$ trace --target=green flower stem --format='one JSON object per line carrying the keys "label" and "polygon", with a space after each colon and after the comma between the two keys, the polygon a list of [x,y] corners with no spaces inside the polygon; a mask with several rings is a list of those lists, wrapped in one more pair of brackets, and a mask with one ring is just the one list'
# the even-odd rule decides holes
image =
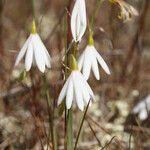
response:
{"label": "green flower stem", "polygon": [[[67,140],[66,138],[67,142],[67,150],[73,150],[73,125],[72,121],[73,123],[72,109],[71,107],[68,111],[67,118]],[[70,56],[70,62],[69,66],[71,70],[76,70],[78,69],[77,62],[76,60],[77,56],[78,43],[74,42],[76,43],[74,43],[73,52]]]}
{"label": "green flower stem", "polygon": [[95,16],[96,16],[101,5],[104,0],[97,0],[97,4],[96,4],[92,15],[90,19],[90,27],[89,27],[93,32],[94,22]]}
{"label": "green flower stem", "polygon": [[32,11],[33,19],[35,19],[35,4],[34,0],[31,0],[32,4]]}
{"label": "green flower stem", "polygon": [[86,109],[83,115],[80,125],[77,136],[75,143],[74,150],[76,150],[79,138],[81,131],[81,130],[83,126],[84,121],[89,107],[90,101],[89,99],[88,106],[87,104]]}
{"label": "green flower stem", "polygon": [[[64,149],[69,150],[73,150],[73,130],[72,125],[73,127],[72,122],[72,111],[71,109],[67,111],[66,104],[65,104],[66,102],[64,101],[64,105],[63,103],[65,110],[65,138],[64,145]],[[66,80],[68,76],[68,72],[67,68],[69,64],[68,63],[67,47],[68,43],[67,45],[67,31],[68,33],[67,28],[68,30],[67,19],[68,15],[67,12],[66,12],[64,20],[64,40],[65,54],[65,58],[64,62],[65,66],[65,80]]]}
{"label": "green flower stem", "polygon": [[75,41],[73,50],[73,54],[75,58],[76,60],[77,58],[78,46],[78,42],[76,42]]}
{"label": "green flower stem", "polygon": [[[64,38],[65,54],[65,80],[67,79],[68,75],[69,71],[68,73],[67,67],[71,68],[73,67],[77,68],[74,62],[75,62],[74,59],[75,57],[75,61],[77,57],[77,53],[78,43],[74,43],[74,46],[72,51],[71,51],[73,56],[71,59],[73,60],[72,63],[69,62],[70,56],[69,52],[67,55],[68,44],[69,46],[69,41],[71,41],[70,36],[67,36],[70,31],[69,28],[70,19],[68,18],[68,14],[67,11],[65,16],[64,23]],[[66,104],[65,106],[65,138],[64,149],[69,150],[73,150],[73,122],[72,124],[73,119],[72,112],[72,107],[71,109],[67,111],[66,106]],[[70,8],[71,2],[72,1],[68,1],[69,5]],[[65,104],[65,102],[63,103]]]}
{"label": "green flower stem", "polygon": [[65,55],[65,61],[64,59],[65,67],[65,80],[66,80],[68,72],[67,74],[67,66],[68,62],[67,59],[68,61],[67,56],[67,12],[65,13],[64,22],[64,41]]}
{"label": "green flower stem", "polygon": [[36,34],[37,32],[36,24],[37,26],[37,24],[35,12],[35,0],[31,0],[32,12],[32,20],[33,18],[32,23],[32,27],[31,32],[32,34]]}
{"label": "green flower stem", "polygon": [[[65,62],[64,60],[65,66],[65,81],[67,78],[67,73],[68,75],[67,70],[67,66],[68,62],[67,59],[68,61],[67,56],[67,12],[65,12],[64,23],[64,41],[65,55]],[[64,101],[65,115],[65,122],[64,123],[65,127],[64,142],[64,148],[67,149],[67,113],[66,104],[65,103],[67,102]]]}
{"label": "green flower stem", "polygon": [[73,150],[73,122],[72,124],[73,120],[72,113],[72,107],[69,111],[68,109],[67,120],[67,150]]}

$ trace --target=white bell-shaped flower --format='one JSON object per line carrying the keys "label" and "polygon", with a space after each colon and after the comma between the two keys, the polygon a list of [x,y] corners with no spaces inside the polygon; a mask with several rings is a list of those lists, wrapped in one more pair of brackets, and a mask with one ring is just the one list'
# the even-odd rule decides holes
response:
{"label": "white bell-shaped flower", "polygon": [[82,37],[84,34],[87,26],[86,13],[85,0],[76,0],[72,13],[71,18],[71,29],[73,38],[75,42],[80,42]]}
{"label": "white bell-shaped flower", "polygon": [[87,46],[84,51],[79,58],[78,64],[79,70],[81,70],[83,74],[84,75],[86,80],[88,80],[89,76],[90,76],[91,68],[97,80],[101,79],[100,78],[100,75],[98,67],[98,62],[107,74],[110,74],[110,72],[109,68],[106,63],[102,57],[98,52],[94,46],[94,42],[92,37],[92,40],[90,36],[90,42]]}
{"label": "white bell-shaped flower", "polygon": [[29,71],[31,68],[32,64],[36,64],[39,70],[43,73],[45,72],[45,67],[47,66],[49,68],[51,67],[50,60],[51,62],[51,58],[49,54],[40,37],[37,33],[36,30],[35,22],[33,20],[32,28],[32,32],[26,41],[19,53],[16,60],[15,65],[15,66],[18,65],[22,58],[25,56],[25,67],[26,71]]}
{"label": "white bell-shaped flower", "polygon": [[149,116],[150,108],[150,95],[147,96],[147,97],[143,99],[133,108],[133,112],[134,114],[138,114],[138,118],[142,121],[146,120]]}
{"label": "white bell-shaped flower", "polygon": [[[69,109],[70,109],[72,105],[73,99],[76,101],[77,105],[82,112],[84,109],[84,105],[87,105],[91,99],[94,99],[94,95],[92,90],[87,82],[84,77],[78,69],[75,69],[76,67],[74,69],[71,73],[64,85],[62,89],[58,98],[58,105],[62,102],[65,97],[66,97],[66,108]],[[73,63],[77,66],[75,58],[73,58]]]}

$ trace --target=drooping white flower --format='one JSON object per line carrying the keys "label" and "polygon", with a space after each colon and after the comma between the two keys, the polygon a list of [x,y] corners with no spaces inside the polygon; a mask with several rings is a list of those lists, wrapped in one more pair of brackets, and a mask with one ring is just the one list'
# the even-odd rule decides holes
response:
{"label": "drooping white flower", "polygon": [[100,76],[98,66],[98,62],[107,74],[110,74],[110,71],[107,65],[102,57],[98,52],[94,46],[95,45],[87,45],[87,46],[84,51],[79,58],[78,64],[79,68],[80,71],[81,69],[84,76],[87,81],[90,75],[91,70],[91,68],[97,80],[101,79],[100,78]]}
{"label": "drooping white flower", "polygon": [[39,70],[43,73],[45,72],[45,67],[47,66],[49,68],[51,67],[50,60],[51,62],[51,58],[49,54],[40,37],[37,33],[36,30],[34,21],[32,27],[32,32],[26,41],[19,53],[16,60],[15,65],[15,66],[18,65],[22,58],[25,56],[25,67],[26,71],[29,71],[31,68],[32,64],[36,64]]}
{"label": "drooping white flower", "polygon": [[65,83],[62,89],[58,98],[58,105],[62,102],[65,97],[66,97],[66,108],[69,109],[70,109],[72,105],[73,99],[76,101],[77,105],[82,112],[84,109],[84,105],[87,105],[91,99],[94,99],[94,95],[92,90],[87,82],[84,77],[78,69],[74,69],[76,70],[73,70]]}
{"label": "drooping white flower", "polygon": [[142,121],[146,120],[148,117],[150,110],[150,95],[148,95],[148,96],[139,102],[133,109],[133,113],[138,115],[138,118]]}
{"label": "drooping white flower", "polygon": [[73,38],[75,42],[77,42],[81,41],[81,39],[85,32],[87,26],[86,13],[85,0],[76,0],[72,13],[71,18],[71,29]]}

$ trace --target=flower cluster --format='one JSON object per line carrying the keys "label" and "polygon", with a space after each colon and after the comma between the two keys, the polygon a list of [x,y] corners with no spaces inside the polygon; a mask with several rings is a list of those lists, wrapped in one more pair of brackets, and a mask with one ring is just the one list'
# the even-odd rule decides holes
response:
{"label": "flower cluster", "polygon": [[[77,62],[75,54],[71,55],[71,66],[69,66],[71,71],[70,74],[63,87],[58,98],[58,106],[65,98],[66,108],[70,109],[72,105],[73,99],[75,99],[80,110],[84,110],[84,105],[86,105],[90,102],[91,104],[91,99],[94,99],[94,95],[92,90],[87,82],[90,76],[91,71],[93,71],[95,77],[98,81],[100,78],[99,68],[98,63],[108,75],[110,72],[109,68],[106,63],[102,57],[96,49],[94,45],[93,32],[89,26],[89,39],[88,44],[83,52],[79,58],[78,62]],[[51,58],[48,52],[36,30],[35,20],[34,22],[33,20],[32,26],[32,30],[30,35],[20,51],[18,55],[16,60],[15,65],[18,65],[22,58],[25,56],[25,67],[26,71],[30,70],[32,65],[37,65],[38,69],[43,73],[45,72],[46,67],[51,69]],[[86,7],[85,0],[76,0],[72,11],[71,18],[71,30],[74,43],[78,45],[80,42],[86,30],[87,26]],[[131,6],[125,2],[121,0],[110,0],[111,2],[116,3],[120,6],[121,10],[121,15],[119,16],[125,20],[127,20],[133,15],[138,15],[138,12]]]}
{"label": "flower cluster", "polygon": [[[92,90],[87,82],[88,79],[90,74],[91,70],[92,69],[97,80],[101,79],[100,78],[98,67],[98,63],[100,64],[107,74],[111,74],[108,67],[104,60],[94,47],[94,42],[93,38],[90,33],[90,39],[88,45],[81,56],[80,57],[78,63],[77,63],[76,59],[72,54],[71,57],[71,63],[72,65],[70,67],[71,71],[70,75],[67,80],[62,89],[58,98],[58,106],[63,101],[66,96],[66,109],[70,109],[72,105],[73,100],[74,98],[80,110],[84,111],[84,105],[86,105],[90,102],[91,104],[91,99],[94,99],[94,95]],[[35,21],[33,21],[32,26],[32,31],[30,35],[20,51],[18,55],[16,60],[15,65],[18,65],[22,58],[25,56],[25,67],[26,71],[30,70],[32,65],[37,65],[38,69],[43,73],[44,73],[46,67],[50,68],[51,66],[51,58],[46,48],[42,42],[40,37],[37,32],[36,29]],[[85,0],[76,0],[75,3],[72,13],[71,18],[71,26],[72,36],[75,43],[76,43],[80,42],[85,32],[87,27],[86,8],[85,4]],[[82,70],[83,74],[80,71]],[[78,68],[79,65],[79,70]]]}
{"label": "flower cluster", "polygon": [[[93,92],[88,84],[86,80],[88,80],[90,73],[91,69],[91,67],[97,80],[101,79],[100,78],[98,67],[98,63],[100,64],[107,74],[111,74],[108,67],[104,60],[94,47],[94,41],[92,36],[91,33],[89,37],[89,41],[88,45],[83,53],[80,57],[78,62],[78,66],[77,66],[75,58],[73,60],[75,61],[73,61],[76,67],[72,69],[71,73],[63,87],[60,93],[58,100],[58,105],[60,104],[65,97],[66,95],[66,108],[70,110],[72,103],[73,99],[75,99],[79,108],[82,111],[84,109],[84,105],[86,105],[90,102],[91,104],[91,99],[94,99],[94,95]],[[73,39],[76,43],[81,41],[82,37],[84,34],[86,30],[87,25],[86,20],[86,13],[85,0],[76,0],[72,13],[71,20],[71,28]],[[83,76],[81,72],[79,71],[83,70]],[[78,68],[79,65],[79,70]]]}

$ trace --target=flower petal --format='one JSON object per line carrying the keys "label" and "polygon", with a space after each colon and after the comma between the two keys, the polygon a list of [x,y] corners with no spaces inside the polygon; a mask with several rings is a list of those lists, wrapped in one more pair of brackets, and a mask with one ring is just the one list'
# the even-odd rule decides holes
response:
{"label": "flower petal", "polygon": [[22,59],[26,52],[27,48],[32,36],[30,35],[23,46],[18,55],[16,59],[15,65],[16,67],[19,63],[21,59]]}
{"label": "flower petal", "polygon": [[84,109],[84,105],[83,98],[80,85],[79,84],[78,79],[76,75],[76,72],[79,72],[77,71],[72,72],[74,73],[72,77],[73,77],[74,86],[75,94],[76,101],[78,106],[81,111],[85,110]]}
{"label": "flower petal", "polygon": [[[33,46],[31,41],[28,46],[28,48],[26,54],[25,61],[25,65],[26,71],[29,71],[31,67],[33,59]],[[32,40],[32,39],[31,38],[31,40]]]}
{"label": "flower petal", "polygon": [[76,37],[77,41],[80,41],[79,38],[81,27],[81,23],[79,11],[78,12],[76,16]]}
{"label": "flower petal", "polygon": [[[52,67],[51,66],[50,62],[51,60],[51,58],[46,48],[41,39],[39,35],[38,34],[38,38],[41,46],[41,50],[45,51],[43,53],[43,54],[45,57],[45,63],[48,68]],[[45,56],[44,54],[45,52]]]}
{"label": "flower petal", "polygon": [[78,2],[76,3],[78,3],[80,18],[81,16],[81,20],[86,27],[86,11],[85,0],[77,0]]}
{"label": "flower petal", "polygon": [[142,121],[147,119],[148,117],[148,113],[146,109],[144,109],[140,111],[138,115],[139,119],[142,120]]}
{"label": "flower petal", "polygon": [[97,60],[95,55],[93,55],[91,59],[92,59],[92,69],[95,76],[98,81],[100,78],[100,76],[98,66]]}
{"label": "flower petal", "polygon": [[81,79],[84,83],[85,87],[86,87],[91,97],[92,99],[93,97],[93,101],[95,99],[94,96],[94,94],[91,88],[88,83],[85,79],[83,75],[79,72],[80,74]]}
{"label": "flower petal", "polygon": [[45,62],[47,67],[50,68],[51,68],[51,58],[46,48],[45,50],[44,48],[46,56],[46,61]]}
{"label": "flower petal", "polygon": [[41,50],[41,47],[39,39],[37,35],[34,35],[33,44],[34,49],[34,53],[35,59],[37,66],[42,73],[44,73],[45,69],[45,55],[44,51]]}
{"label": "flower petal", "polygon": [[77,23],[76,20],[77,22],[78,8],[77,3],[76,1],[72,12],[71,19],[71,27],[72,35],[75,41],[76,41],[77,36],[76,38],[77,34],[76,31],[78,30],[76,29],[77,25],[76,27]]}
{"label": "flower petal", "polygon": [[85,55],[84,51],[79,58],[78,63],[78,67],[80,71],[81,71],[81,70],[83,66]]}
{"label": "flower petal", "polygon": [[91,98],[90,93],[89,95],[88,89],[85,84],[82,77],[81,76],[80,72],[77,77],[78,77],[79,82],[78,82],[80,85],[83,97],[84,102],[86,103],[84,104],[88,104],[88,103]]}
{"label": "flower petal", "polygon": [[79,9],[79,13],[81,21],[80,25],[81,23],[80,28],[80,34],[78,36],[79,41],[80,41],[85,32],[87,25],[86,17],[86,13],[85,0],[78,0]]}
{"label": "flower petal", "polygon": [[99,53],[95,50],[95,54],[98,61],[101,66],[107,74],[110,74],[110,71],[107,65],[104,60]]}
{"label": "flower petal", "polygon": [[67,90],[70,79],[71,74],[65,83],[59,95],[57,104],[60,105],[62,101],[66,95]]}
{"label": "flower petal", "polygon": [[66,101],[66,105],[67,109],[70,109],[72,104],[73,98],[73,94],[74,96],[73,91],[73,82],[71,79],[70,82],[68,84],[68,89],[67,87],[68,91],[67,89]]}
{"label": "flower petal", "polygon": [[83,75],[84,75],[86,80],[88,80],[89,76],[90,76],[91,64],[91,57],[89,53],[88,52],[90,51],[85,51],[85,58],[87,59],[84,60],[83,69]]}

